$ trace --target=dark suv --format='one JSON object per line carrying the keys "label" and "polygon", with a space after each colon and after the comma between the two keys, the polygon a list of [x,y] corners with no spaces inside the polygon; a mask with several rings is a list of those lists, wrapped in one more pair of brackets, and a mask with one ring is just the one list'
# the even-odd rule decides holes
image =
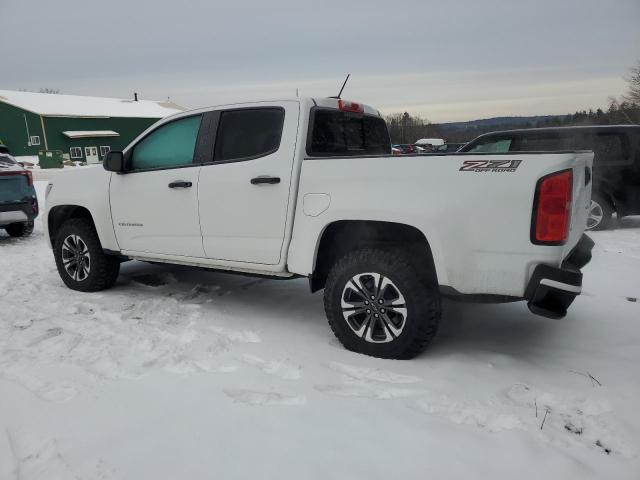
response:
{"label": "dark suv", "polygon": [[33,231],[35,219],[38,213],[38,203],[31,172],[27,170],[8,153],[0,151],[0,228],[5,230],[11,237],[20,237],[30,235]]}
{"label": "dark suv", "polygon": [[595,230],[604,229],[610,226],[612,215],[615,211],[618,218],[629,215],[640,214],[640,126],[583,126],[579,127],[562,127],[527,129],[493,132],[478,137],[460,149],[461,152],[485,153],[536,151],[592,150],[594,155],[592,203],[587,228]]}

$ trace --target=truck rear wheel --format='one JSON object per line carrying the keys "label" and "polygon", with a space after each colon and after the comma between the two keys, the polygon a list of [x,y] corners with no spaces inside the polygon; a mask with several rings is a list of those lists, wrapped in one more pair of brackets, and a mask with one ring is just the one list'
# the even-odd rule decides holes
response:
{"label": "truck rear wheel", "polygon": [[65,222],[56,233],[54,245],[54,255],[59,275],[67,287],[77,291],[91,292],[103,290],[109,288],[115,284],[119,273],[120,260],[112,256],[105,255],[96,232],[92,224],[84,219],[74,218]]}
{"label": "truck rear wheel", "polygon": [[424,279],[404,254],[397,250],[363,249],[349,253],[335,263],[328,276],[324,294],[324,307],[330,325],[335,335],[348,350],[380,358],[410,359],[422,352],[436,334],[441,316],[440,296],[437,284]]}

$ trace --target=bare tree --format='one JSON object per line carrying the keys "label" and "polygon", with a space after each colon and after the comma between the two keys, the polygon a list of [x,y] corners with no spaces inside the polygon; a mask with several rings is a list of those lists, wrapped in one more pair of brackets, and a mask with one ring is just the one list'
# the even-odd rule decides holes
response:
{"label": "bare tree", "polygon": [[638,61],[637,65],[631,69],[630,73],[625,79],[629,85],[629,89],[628,93],[624,96],[625,100],[631,103],[636,105],[640,105],[640,61]]}
{"label": "bare tree", "polygon": [[41,88],[39,89],[39,93],[56,94],[60,94],[60,90],[58,89],[49,88],[45,87],[46,88]]}
{"label": "bare tree", "polygon": [[414,142],[420,138],[429,137],[439,137],[441,132],[427,119],[420,116],[412,116],[407,112],[402,113],[395,113],[387,115],[385,119],[387,123],[392,143],[398,143],[402,144]]}

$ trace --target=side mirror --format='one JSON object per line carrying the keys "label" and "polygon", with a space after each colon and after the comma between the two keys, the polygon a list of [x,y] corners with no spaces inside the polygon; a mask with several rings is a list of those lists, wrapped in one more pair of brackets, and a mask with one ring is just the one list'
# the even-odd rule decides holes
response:
{"label": "side mirror", "polygon": [[103,165],[104,169],[108,171],[120,173],[124,172],[124,156],[122,152],[116,151],[110,151],[106,156],[103,161]]}

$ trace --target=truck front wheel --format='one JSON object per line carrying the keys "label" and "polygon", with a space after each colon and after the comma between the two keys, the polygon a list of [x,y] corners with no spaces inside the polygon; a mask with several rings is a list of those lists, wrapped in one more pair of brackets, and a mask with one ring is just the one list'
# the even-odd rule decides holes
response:
{"label": "truck front wheel", "polygon": [[105,255],[96,232],[91,222],[80,218],[74,218],[67,221],[60,227],[55,236],[54,249],[54,254],[58,272],[65,285],[74,290],[89,292],[99,291],[109,288],[115,284],[119,273],[120,261],[112,256]]}
{"label": "truck front wheel", "polygon": [[613,208],[608,200],[603,196],[595,192],[592,196],[586,230],[604,230],[611,227],[612,220]]}
{"label": "truck front wheel", "polygon": [[324,298],[325,311],[330,325],[335,335],[348,350],[380,358],[403,359],[412,358],[422,352],[437,332],[441,314],[440,294],[436,282],[426,280],[406,256],[400,250],[362,249],[350,253],[337,261],[329,273],[325,287]]}

